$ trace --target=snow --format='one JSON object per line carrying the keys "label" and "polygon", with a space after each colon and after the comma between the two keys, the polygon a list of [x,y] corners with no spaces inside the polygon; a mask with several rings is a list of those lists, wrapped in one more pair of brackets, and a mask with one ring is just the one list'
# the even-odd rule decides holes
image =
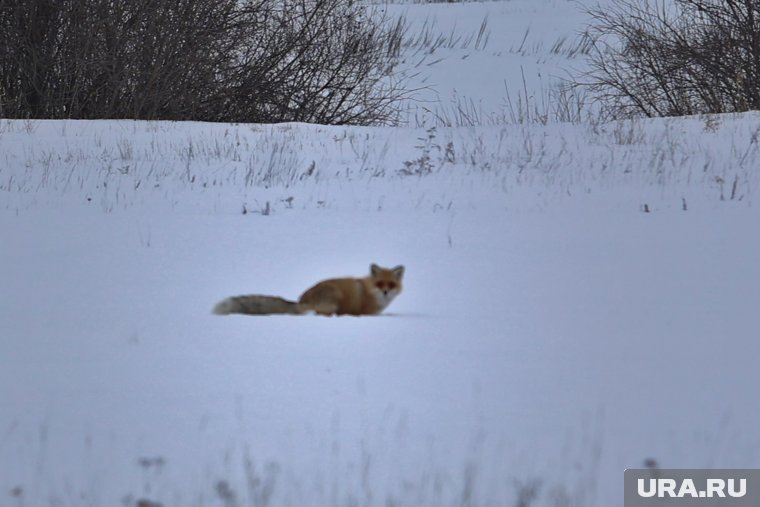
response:
{"label": "snow", "polygon": [[[531,113],[550,113],[552,95],[563,81],[586,70],[582,32],[590,19],[582,3],[564,0],[511,0],[491,2],[440,3],[416,5],[393,4],[382,7],[390,16],[406,16],[409,37],[398,70],[409,78],[409,87],[418,91],[408,106],[411,123],[429,126],[436,117],[456,123],[461,109],[482,122],[516,119],[527,104]],[[420,110],[428,110],[434,114],[421,114]]]}
{"label": "snow", "polygon": [[[664,467],[760,467],[760,406],[757,402],[760,256],[755,199],[759,114],[595,124],[508,124],[443,128],[351,128],[293,124],[269,126],[155,122],[0,121],[0,267],[0,505],[134,505],[142,498],[167,505],[513,505],[521,495],[535,506],[622,506],[622,472],[652,458]],[[371,263],[406,266],[403,292],[380,317],[214,316],[210,310],[221,298],[243,293],[274,294],[293,299],[319,279],[366,274]],[[579,29],[572,2],[511,2],[393,6],[419,22],[432,15],[443,30],[455,18],[465,34],[488,13],[490,26],[515,26],[491,36],[489,57],[531,27],[533,63],[560,66],[547,52],[557,36]],[[481,86],[476,80],[442,84],[462,58],[452,49],[447,59],[432,66],[439,96],[456,90],[476,97]],[[500,100],[486,88],[504,80],[498,75],[482,87],[484,108],[497,112]]]}

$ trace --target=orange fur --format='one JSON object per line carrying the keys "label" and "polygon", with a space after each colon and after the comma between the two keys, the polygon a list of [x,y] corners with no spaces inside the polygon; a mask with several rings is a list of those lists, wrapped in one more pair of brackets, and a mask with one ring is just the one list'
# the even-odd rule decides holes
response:
{"label": "orange fur", "polygon": [[238,296],[225,299],[214,307],[214,313],[224,315],[234,313],[257,315],[280,314],[302,314],[312,312],[322,315],[373,315],[381,313],[401,291],[404,266],[387,269],[371,264],[369,276],[362,278],[338,278],[321,281],[303,293],[297,302],[286,300],[280,297],[256,295]]}

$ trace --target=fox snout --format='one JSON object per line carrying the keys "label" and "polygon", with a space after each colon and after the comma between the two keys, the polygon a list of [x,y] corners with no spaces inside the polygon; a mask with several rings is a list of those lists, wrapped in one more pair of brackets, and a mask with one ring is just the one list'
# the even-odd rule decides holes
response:
{"label": "fox snout", "polygon": [[386,297],[389,293],[389,292],[397,290],[398,286],[397,282],[389,281],[391,282],[379,281],[375,285]]}

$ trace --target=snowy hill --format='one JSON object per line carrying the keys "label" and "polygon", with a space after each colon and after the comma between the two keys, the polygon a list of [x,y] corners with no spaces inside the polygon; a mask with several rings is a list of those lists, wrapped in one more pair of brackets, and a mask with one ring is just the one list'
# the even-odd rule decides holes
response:
{"label": "snowy hill", "polygon": [[[298,124],[252,125],[115,121],[0,121],[0,222],[5,238],[0,249],[0,467],[0,506],[165,505],[622,506],[622,471],[653,459],[663,467],[760,467],[760,407],[756,402],[760,281],[757,197],[758,113],[609,123],[514,121],[503,91],[538,107],[557,76],[584,65],[572,42],[585,17],[573,1],[510,1],[485,3],[387,6],[408,17],[411,33],[445,34],[448,42],[425,54],[425,43],[409,44],[403,65],[426,90],[408,111],[417,119],[400,128],[348,128]],[[406,266],[404,291],[381,317],[355,318],[214,316],[210,308],[223,297],[244,293],[274,294],[293,299],[320,278],[366,274],[370,263]],[[473,100],[481,122],[462,122],[453,93]]]}

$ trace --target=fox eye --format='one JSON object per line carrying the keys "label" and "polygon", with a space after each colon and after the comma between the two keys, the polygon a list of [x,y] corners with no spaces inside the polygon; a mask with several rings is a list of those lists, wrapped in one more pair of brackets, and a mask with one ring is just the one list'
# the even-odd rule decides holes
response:
{"label": "fox eye", "polygon": [[397,285],[395,282],[389,282],[388,281],[387,286],[389,290],[393,290],[396,289]]}
{"label": "fox eye", "polygon": [[398,285],[394,282],[376,282],[376,287],[381,290],[395,290],[397,286]]}

